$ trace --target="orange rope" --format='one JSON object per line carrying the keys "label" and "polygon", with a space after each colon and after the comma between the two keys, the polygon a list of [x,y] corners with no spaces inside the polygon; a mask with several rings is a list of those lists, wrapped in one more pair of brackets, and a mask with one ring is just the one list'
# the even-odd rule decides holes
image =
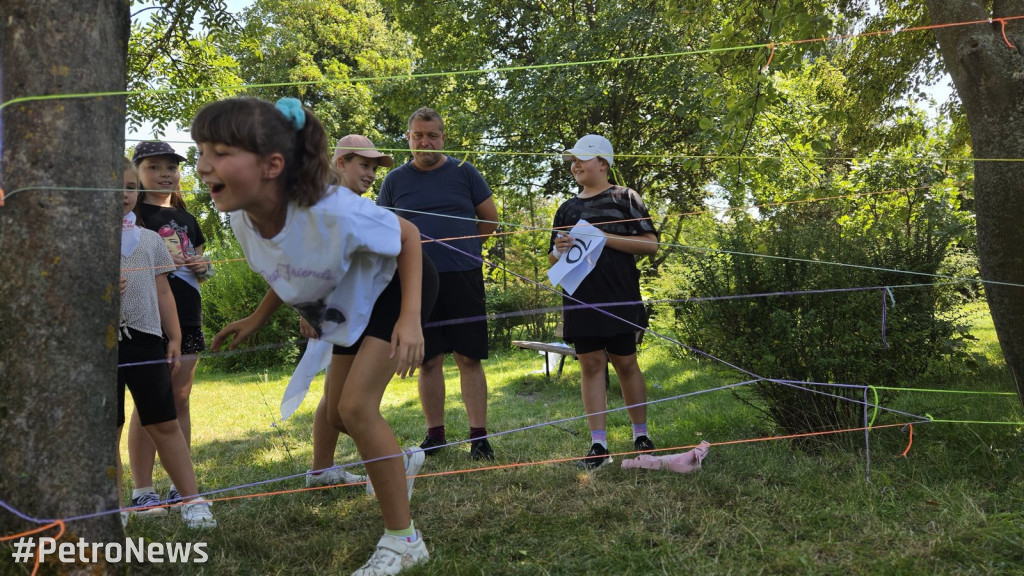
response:
{"label": "orange rope", "polygon": [[903,453],[898,457],[906,457],[913,443],[913,424],[908,424],[909,434],[908,443]]}

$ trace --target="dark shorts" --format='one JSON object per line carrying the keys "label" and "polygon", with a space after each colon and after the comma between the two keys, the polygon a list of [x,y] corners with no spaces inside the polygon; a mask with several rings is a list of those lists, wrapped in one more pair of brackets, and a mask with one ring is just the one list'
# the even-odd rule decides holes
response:
{"label": "dark shorts", "polygon": [[[205,337],[202,328],[198,326],[181,326],[180,328],[182,335],[181,353],[184,355],[193,355],[203,351],[206,349]],[[168,341],[166,335],[163,338],[163,342],[166,347]]]}
{"label": "dark shorts", "polygon": [[633,332],[606,337],[584,338],[574,338],[572,344],[577,354],[584,354],[601,350],[605,350],[610,354],[618,356],[628,356],[636,353],[636,334]]}
{"label": "dark shorts", "polygon": [[[391,281],[376,301],[367,325],[359,339],[352,346],[333,345],[333,355],[355,355],[367,335],[389,342],[401,310],[401,285],[399,275],[396,271]],[[438,293],[438,275],[430,258],[424,252],[423,259],[421,313],[421,324],[425,323],[430,313]]]}
{"label": "dark shorts", "polygon": [[[441,325],[427,327],[424,332],[425,340],[425,359],[429,359],[441,354],[455,352],[467,357],[480,360],[488,358],[488,337],[484,286],[482,268],[465,271],[440,273],[438,298],[429,320],[430,324],[440,323]],[[460,319],[476,319],[467,322]]]}
{"label": "dark shorts", "polygon": [[166,357],[166,348],[161,337],[140,332],[129,328],[129,335],[123,335],[118,347],[118,365],[144,363],[136,365],[118,367],[118,428],[124,424],[125,397],[125,387],[130,391],[143,426],[160,423],[177,419],[171,383],[171,377],[168,365],[163,361]]}

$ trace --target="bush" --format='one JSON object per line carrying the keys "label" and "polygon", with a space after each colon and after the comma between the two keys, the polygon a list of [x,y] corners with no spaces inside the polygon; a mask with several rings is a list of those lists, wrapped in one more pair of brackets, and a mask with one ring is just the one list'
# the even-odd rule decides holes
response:
{"label": "bush", "polygon": [[[775,380],[862,385],[908,383],[924,374],[935,360],[956,350],[966,331],[965,318],[955,313],[960,301],[949,296],[952,290],[927,283],[929,279],[882,270],[889,269],[936,273],[944,261],[951,241],[925,226],[909,235],[886,232],[884,224],[876,222],[870,233],[851,233],[834,213],[820,204],[815,208],[791,209],[768,220],[745,219],[721,227],[713,242],[722,252],[687,252],[661,272],[675,271],[676,283],[659,282],[657,298],[717,297],[777,293],[782,295],[682,303],[677,309],[676,328],[684,342],[761,377]],[[765,380],[752,386],[746,398],[788,434],[863,426],[863,388],[795,386]],[[883,289],[806,293],[810,291],[876,286],[891,287],[895,302],[885,301],[886,321],[882,322],[883,298],[891,299]],[[814,260],[853,264],[849,267],[818,263]],[[768,254],[782,258],[760,258],[754,254]]]}
{"label": "bush", "polygon": [[557,294],[534,285],[526,285],[517,279],[506,282],[494,281],[486,283],[487,315],[513,314],[510,316],[493,319],[488,322],[489,340],[488,344],[491,349],[509,348],[513,340],[520,339],[546,342],[554,338],[554,327],[560,317],[559,312],[541,312],[516,316],[515,313],[556,307],[560,305],[561,299]]}
{"label": "bush", "polygon": [[[215,275],[202,287],[203,299],[204,331],[210,335],[215,334],[230,322],[247,316],[254,311],[268,290],[268,286],[264,279],[247,267],[241,248],[232,236],[220,243],[208,242],[207,252],[215,262]],[[204,362],[205,366],[213,370],[224,371],[257,371],[295,365],[300,354],[299,343],[305,344],[299,333],[297,314],[287,306],[283,306],[262,329],[241,344],[241,350],[210,355]]]}

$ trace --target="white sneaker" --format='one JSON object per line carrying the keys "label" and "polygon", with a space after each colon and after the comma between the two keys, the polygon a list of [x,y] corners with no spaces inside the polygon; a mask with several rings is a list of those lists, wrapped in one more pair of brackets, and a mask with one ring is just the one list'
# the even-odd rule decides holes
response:
{"label": "white sneaker", "polygon": [[[354,572],[351,576],[389,576],[397,574],[404,569],[429,560],[429,554],[421,534],[417,531],[418,539],[414,542],[408,542],[403,538],[385,534],[379,541],[373,554],[367,562],[359,569]],[[422,460],[423,453],[419,452]]]}
{"label": "white sneaker", "polygon": [[307,471],[305,478],[307,488],[323,486],[330,486],[344,484],[357,484],[367,482],[367,477],[360,475],[350,473],[344,469],[336,467],[331,467],[315,475],[312,471]]}
{"label": "white sneaker", "polygon": [[[408,497],[411,502],[415,477],[419,472],[425,461],[425,451],[418,448],[405,449],[405,472],[407,479],[407,483]],[[366,482],[366,493],[374,497],[375,492],[371,482]]]}
{"label": "white sneaker", "polygon": [[184,502],[181,507],[181,515],[183,523],[189,528],[195,529],[210,528],[214,528],[217,524],[210,510],[210,507],[212,503],[200,497],[190,501]]}

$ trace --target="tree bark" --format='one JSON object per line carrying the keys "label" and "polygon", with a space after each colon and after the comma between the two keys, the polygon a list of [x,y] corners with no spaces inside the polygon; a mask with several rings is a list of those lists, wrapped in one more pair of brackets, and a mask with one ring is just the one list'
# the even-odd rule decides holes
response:
{"label": "tree bark", "polygon": [[999,22],[998,17],[1024,15],[1024,0],[994,1],[992,15],[985,10],[985,3],[972,0],[927,0],[931,21],[935,24],[995,19],[990,23],[944,28],[935,31],[944,61],[963,104],[970,128],[975,161],[975,194],[979,260],[986,295],[1000,345],[1020,399],[1024,403],[1024,286],[1024,208],[1024,163],[1012,159],[1024,159],[1024,20]]}
{"label": "tree bark", "polygon": [[[129,26],[129,2],[122,0],[0,0],[0,116],[1,126],[0,185],[8,195],[0,211],[0,500],[34,519],[60,519],[118,508],[116,485],[117,332],[119,317],[119,255],[125,104],[124,96],[11,101],[18,98],[47,95],[123,91],[126,85],[125,66]],[[118,513],[69,523],[61,542],[124,542]],[[0,537],[39,526],[35,523],[0,509]],[[118,566],[83,564],[52,567],[61,573],[118,573]],[[55,530],[40,535],[56,536]]]}

